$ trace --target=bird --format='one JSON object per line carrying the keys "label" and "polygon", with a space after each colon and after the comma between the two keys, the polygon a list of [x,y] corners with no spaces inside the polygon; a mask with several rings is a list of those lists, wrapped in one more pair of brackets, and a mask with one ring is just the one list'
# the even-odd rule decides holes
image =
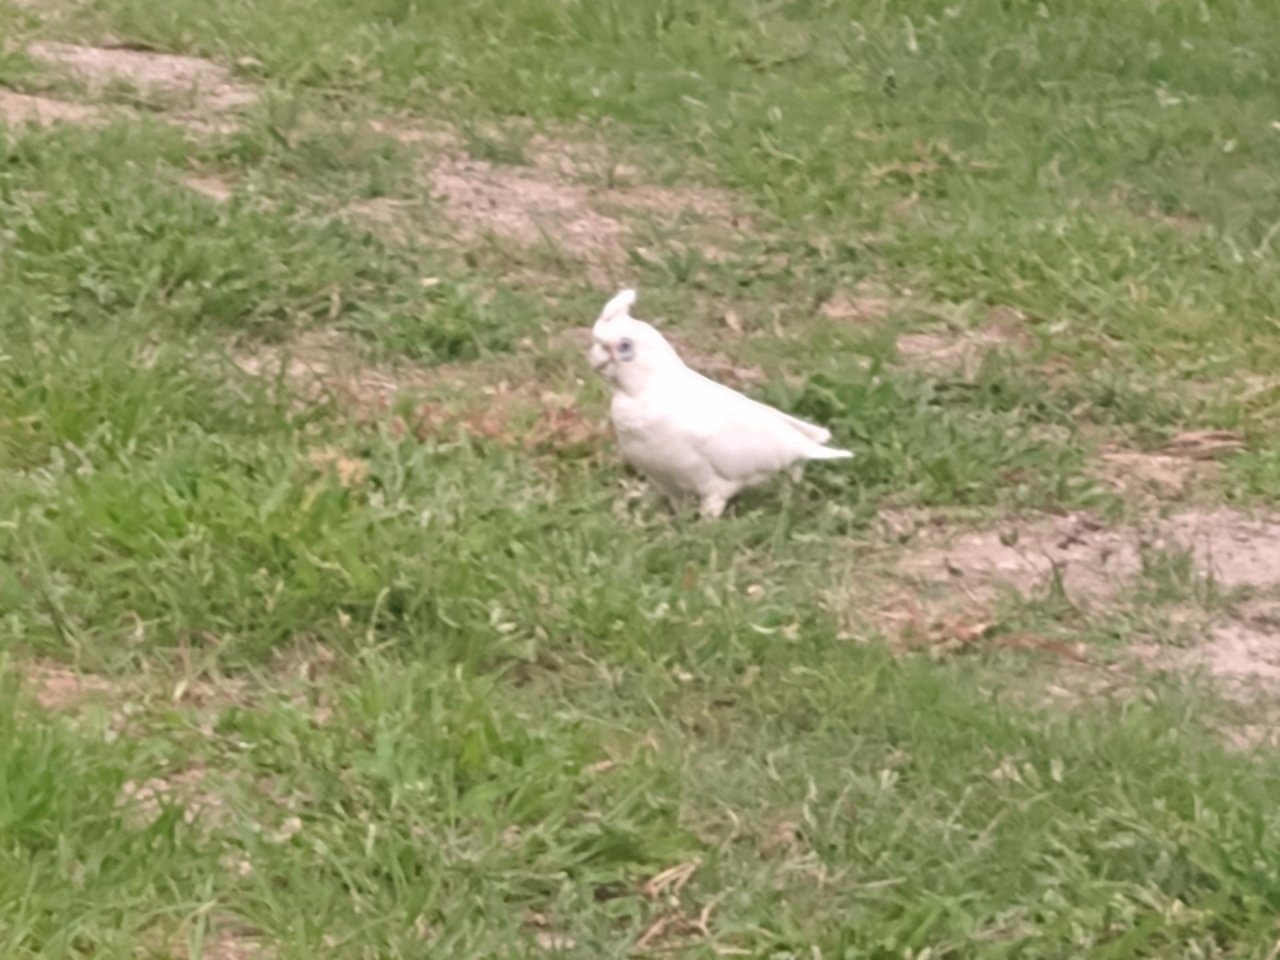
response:
{"label": "bird", "polygon": [[762,484],[783,470],[796,471],[805,461],[850,459],[854,453],[829,446],[831,432],[746,396],[691,369],[657,328],[630,315],[638,294],[632,289],[624,289],[607,302],[594,324],[587,361],[612,384],[611,419],[622,457],[663,493],[677,511],[693,497],[703,518],[719,518],[730,500],[742,490]]}

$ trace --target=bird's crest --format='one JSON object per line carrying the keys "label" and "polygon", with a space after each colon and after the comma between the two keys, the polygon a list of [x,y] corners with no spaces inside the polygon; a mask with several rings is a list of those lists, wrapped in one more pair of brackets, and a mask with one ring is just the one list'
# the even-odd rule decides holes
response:
{"label": "bird's crest", "polygon": [[607,322],[618,317],[629,316],[630,309],[636,301],[637,296],[634,289],[624,289],[613,297],[604,307],[597,322]]}

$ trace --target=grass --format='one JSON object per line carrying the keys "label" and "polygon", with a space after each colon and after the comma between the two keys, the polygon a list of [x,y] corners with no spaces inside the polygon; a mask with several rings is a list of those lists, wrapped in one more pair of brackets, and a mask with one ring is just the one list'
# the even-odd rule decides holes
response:
{"label": "grass", "polygon": [[[274,957],[624,956],[670,950],[701,957],[1274,957],[1280,852],[1275,755],[1226,750],[1216,729],[1231,710],[1212,689],[1151,677],[1128,695],[1064,707],[1044,696],[1064,668],[995,642],[969,656],[894,655],[892,630],[873,616],[900,546],[876,531],[878,515],[928,509],[956,527],[1028,511],[1090,509],[1120,522],[1148,509],[1095,479],[1104,444],[1153,450],[1183,429],[1234,429],[1248,447],[1196,493],[1207,502],[1269,503],[1280,488],[1277,393],[1263,378],[1276,364],[1275,78],[1280,11],[1261,1],[1049,5],[1018,2],[482,2],[452,5],[110,0],[24,9],[0,2],[0,88],[88,95],[16,49],[32,38],[122,41],[213,58],[265,93],[233,129],[194,136],[166,122],[163,97],[110,95],[156,108],[97,127],[0,128],[0,778],[0,955],[22,957]],[[596,418],[606,394],[556,342],[611,294],[565,252],[470,240],[449,225],[412,142],[367,131],[369,119],[392,117],[451,127],[472,160],[537,169],[536,132],[603,142],[613,160],[588,173],[600,189],[622,182],[625,163],[660,183],[723,187],[752,223],[709,256],[691,220],[639,216],[622,273],[641,289],[642,315],[766,373],[760,395],[829,424],[859,459],[744,498],[721,524],[691,524],[619,495],[624,474],[607,439],[538,434],[553,394]],[[1056,595],[1003,604],[994,633],[1084,642],[1103,657],[1167,628],[1178,607],[1217,612],[1231,593],[1172,549],[1144,556],[1140,585],[1100,613]],[[284,357],[310,331],[336,332],[350,357],[413,374],[430,410],[402,397],[385,409],[332,390],[299,404]],[[971,371],[923,366],[899,350],[899,334],[984,330],[996,311],[1017,311],[1021,339],[997,343]],[[53,709],[36,701],[48,665],[68,664],[101,684]],[[884,301],[867,317],[830,320],[819,307],[864,283]],[[398,234],[347,213],[374,198],[410,211]],[[183,186],[191,174],[223,178],[235,191],[225,204]],[[356,481],[318,465],[318,452],[361,464]]]}

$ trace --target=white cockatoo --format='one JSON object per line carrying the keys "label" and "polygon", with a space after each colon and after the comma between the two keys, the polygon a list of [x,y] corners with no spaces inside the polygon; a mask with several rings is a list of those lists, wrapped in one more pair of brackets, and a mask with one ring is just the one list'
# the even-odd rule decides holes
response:
{"label": "white cockatoo", "polygon": [[695,496],[704,517],[719,517],[730,498],[743,489],[763,483],[777,473],[808,461],[851,458],[851,452],[826,446],[832,435],[825,428],[800,420],[705,377],[687,366],[664,336],[651,325],[629,315],[637,294],[628,288],[609,300],[594,325],[589,358],[593,367],[613,383],[611,418],[623,456],[677,506],[689,496]]}

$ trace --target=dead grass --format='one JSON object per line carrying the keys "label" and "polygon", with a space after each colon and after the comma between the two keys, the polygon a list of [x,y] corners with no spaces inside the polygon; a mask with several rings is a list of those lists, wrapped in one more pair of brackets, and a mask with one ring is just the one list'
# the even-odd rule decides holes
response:
{"label": "dead grass", "polygon": [[184,186],[213,200],[218,203],[226,203],[233,197],[235,188],[233,183],[227,178],[214,175],[192,175],[184,178],[182,182]]}
{"label": "dead grass", "polygon": [[1165,455],[1193,461],[1206,461],[1223,459],[1244,449],[1245,445],[1241,436],[1232,431],[1218,430],[1183,431],[1169,440],[1163,450]]}
{"label": "dead grass", "polygon": [[890,314],[894,305],[894,299],[889,292],[872,281],[864,280],[852,290],[838,289],[820,305],[819,312],[825,318],[838,321],[875,322],[883,319]]}
{"label": "dead grass", "polygon": [[353,457],[334,447],[325,447],[312,451],[310,458],[311,462],[320,472],[334,475],[341,486],[349,488],[363,486],[368,478],[369,466],[367,461],[357,457]]}

